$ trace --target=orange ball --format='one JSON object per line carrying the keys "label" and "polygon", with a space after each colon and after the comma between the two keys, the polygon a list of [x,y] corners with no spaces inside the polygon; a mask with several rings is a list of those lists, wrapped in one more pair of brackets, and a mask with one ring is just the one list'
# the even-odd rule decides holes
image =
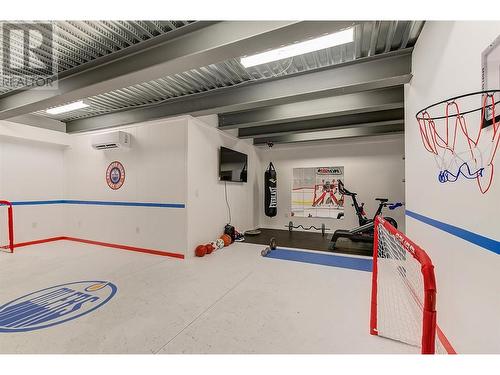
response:
{"label": "orange ball", "polygon": [[230,245],[231,243],[231,237],[229,235],[225,234],[224,234],[220,237],[224,242],[224,246],[226,247]]}
{"label": "orange ball", "polygon": [[206,246],[202,245],[200,245],[196,247],[195,251],[195,255],[198,257],[202,257],[207,253],[207,249]]}
{"label": "orange ball", "polygon": [[206,252],[207,254],[211,254],[212,253],[214,249],[212,245],[210,244],[206,244],[205,246],[207,250]]}

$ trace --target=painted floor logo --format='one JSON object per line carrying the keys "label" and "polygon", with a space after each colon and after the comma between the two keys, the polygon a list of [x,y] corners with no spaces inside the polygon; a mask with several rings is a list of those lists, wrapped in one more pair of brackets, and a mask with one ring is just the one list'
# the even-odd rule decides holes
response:
{"label": "painted floor logo", "polygon": [[115,295],[117,288],[113,283],[105,281],[80,281],[55,286],[34,292],[11,301],[0,307],[0,333],[13,332],[23,332],[46,328],[72,320],[92,312],[105,304]]}

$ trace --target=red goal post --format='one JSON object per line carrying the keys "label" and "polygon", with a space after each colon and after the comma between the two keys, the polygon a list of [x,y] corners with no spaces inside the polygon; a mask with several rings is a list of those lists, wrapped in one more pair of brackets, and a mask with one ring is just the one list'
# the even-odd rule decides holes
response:
{"label": "red goal post", "polygon": [[378,215],[375,221],[374,236],[370,333],[403,342],[411,345],[421,347],[421,354],[456,354],[453,348],[437,325],[436,296],[437,290],[433,264],[426,252]]}
{"label": "red goal post", "polygon": [[0,250],[5,251],[12,253],[14,252],[14,245],[13,222],[13,213],[12,206],[11,202],[4,200],[0,200],[0,208],[6,208],[7,212],[2,209],[1,211],[2,217],[0,221],[2,224],[0,239]]}

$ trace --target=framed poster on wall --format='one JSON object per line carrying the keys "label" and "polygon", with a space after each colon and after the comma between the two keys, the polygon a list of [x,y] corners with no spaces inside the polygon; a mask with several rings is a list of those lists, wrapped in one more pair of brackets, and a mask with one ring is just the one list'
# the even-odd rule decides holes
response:
{"label": "framed poster on wall", "polygon": [[344,181],[344,167],[311,167],[307,168],[293,168],[293,177],[291,211],[291,215],[296,217],[329,218],[341,219],[344,214],[344,196],[339,193],[338,188],[338,180]]}

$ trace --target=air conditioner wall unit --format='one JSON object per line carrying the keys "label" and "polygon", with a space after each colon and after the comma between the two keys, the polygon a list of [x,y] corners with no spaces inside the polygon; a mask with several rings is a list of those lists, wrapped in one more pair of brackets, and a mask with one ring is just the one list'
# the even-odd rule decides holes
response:
{"label": "air conditioner wall unit", "polygon": [[99,150],[103,150],[121,148],[130,148],[131,137],[130,134],[122,131],[118,131],[114,132],[106,133],[96,135],[92,137],[92,148]]}

